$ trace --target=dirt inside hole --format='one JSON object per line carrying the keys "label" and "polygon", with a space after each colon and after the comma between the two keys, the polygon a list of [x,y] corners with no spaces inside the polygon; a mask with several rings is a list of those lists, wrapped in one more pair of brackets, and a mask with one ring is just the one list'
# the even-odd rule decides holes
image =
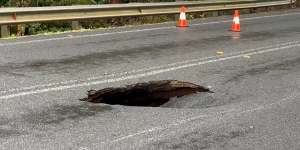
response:
{"label": "dirt inside hole", "polygon": [[158,107],[166,103],[173,97],[180,97],[191,94],[201,92],[206,92],[213,93],[209,88],[198,85],[192,83],[175,80],[162,80],[158,81],[153,81],[128,85],[124,87],[109,88],[105,88],[100,90],[92,90],[88,91],[87,97],[79,100],[95,103],[103,103],[113,105],[138,106],[143,106]]}

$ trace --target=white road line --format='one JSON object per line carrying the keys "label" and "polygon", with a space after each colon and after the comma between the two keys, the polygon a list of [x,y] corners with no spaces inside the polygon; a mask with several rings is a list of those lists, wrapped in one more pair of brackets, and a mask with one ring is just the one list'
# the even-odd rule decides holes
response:
{"label": "white road line", "polygon": [[[131,79],[135,79],[159,74],[178,70],[206,64],[234,59],[243,57],[245,55],[253,55],[266,53],[271,52],[279,51],[281,50],[300,46],[300,44],[290,44],[292,45],[287,44],[287,45],[276,47],[261,50],[248,52],[247,51],[241,52],[238,54],[222,57],[220,58],[216,57],[213,59],[189,63],[171,67],[154,70],[149,71],[135,74],[121,76],[121,77],[112,78],[108,79],[98,80],[86,82],[75,84],[56,86],[58,87],[52,87],[40,89],[37,89],[29,91],[19,92],[0,96],[0,99],[8,99],[16,97],[41,93],[49,92],[53,91],[66,90],[66,89],[82,87],[86,86],[97,85],[101,84],[117,82]],[[296,42],[288,42],[290,43],[294,43]],[[261,48],[256,48],[259,49]]]}
{"label": "white road line", "polygon": [[[19,92],[28,90],[32,90],[40,88],[49,88],[55,86],[60,86],[62,85],[79,83],[91,81],[107,78],[112,78],[114,77],[127,75],[137,73],[166,68],[176,66],[194,62],[201,61],[209,60],[211,59],[218,58],[218,56],[208,56],[210,57],[206,57],[188,60],[183,61],[179,62],[172,63],[164,65],[156,66],[134,70],[118,73],[112,73],[108,75],[102,75],[89,77],[88,79],[68,80],[69,81],[56,82],[47,84],[43,84],[31,86],[26,87],[9,89],[1,91],[0,92],[2,94],[4,94],[14,92]],[[279,47],[296,44],[300,43],[300,41],[291,41],[293,42],[288,42],[275,45],[262,47],[248,50],[244,51],[241,51],[233,53],[226,54],[226,56],[236,55],[240,54],[245,53],[256,51],[273,48],[275,47]]]}
{"label": "white road line", "polygon": [[140,131],[135,133],[124,136],[111,140],[103,142],[100,143],[103,144],[112,144],[125,140],[141,135],[145,135],[153,132],[160,131],[172,128],[172,127],[179,126],[185,124],[189,122],[195,121],[200,119],[209,118],[211,119],[212,118],[224,117],[224,115],[229,115],[233,116],[240,115],[257,111],[272,107],[273,105],[277,105],[282,103],[285,102],[292,100],[298,96],[299,96],[299,92],[295,92],[285,98],[275,102],[268,104],[260,106],[250,109],[241,111],[236,109],[234,109],[223,111],[213,115],[200,115],[186,119],[180,120],[173,123],[169,124],[165,126],[159,126],[155,127],[145,130]]}
{"label": "white road line", "polygon": [[[173,26],[169,26],[165,27],[159,27],[155,28],[141,29],[125,31],[114,32],[110,32],[95,34],[81,35],[70,37],[69,36],[63,37],[52,38],[36,40],[27,41],[23,41],[10,43],[0,43],[0,47],[9,46],[20,45],[25,44],[29,44],[43,42],[51,41],[66,40],[70,40],[80,38],[95,37],[99,36],[103,36],[119,34],[133,33],[150,31],[168,29],[174,29],[177,27]],[[240,19],[241,21],[246,20],[252,20],[268,18],[280,17],[294,15],[299,15],[300,13],[296,12],[294,13],[289,13],[277,15],[262,16],[256,17],[252,17]],[[224,21],[220,21],[208,22],[204,23],[192,24],[191,27],[196,26],[207,25],[225,23],[233,21],[231,20],[222,20]]]}

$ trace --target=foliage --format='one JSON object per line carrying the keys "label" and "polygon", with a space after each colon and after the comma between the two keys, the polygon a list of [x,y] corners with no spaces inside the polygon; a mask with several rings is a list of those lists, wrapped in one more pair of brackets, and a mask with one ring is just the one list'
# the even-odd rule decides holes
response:
{"label": "foliage", "polygon": [[9,0],[0,0],[0,8],[2,6],[6,6],[6,4],[7,4]]}
{"label": "foliage", "polygon": [[30,7],[47,6],[58,6],[75,5],[82,5],[95,4],[99,1],[99,3],[103,0],[97,0],[98,1],[93,0],[0,0],[2,1],[6,1],[6,3],[9,3],[9,6],[18,7],[25,7],[32,6]]}
{"label": "foliage", "polygon": [[57,22],[52,22],[50,23],[36,23],[27,25],[25,32],[26,35],[30,35],[46,33],[65,32],[63,31],[71,30],[71,25],[69,23]]}
{"label": "foliage", "polygon": [[[113,1],[111,0],[0,0],[0,6],[22,7],[31,7],[50,6],[58,6],[75,5],[86,5],[99,4],[103,4],[110,3]],[[174,0],[116,0],[119,1],[120,3],[137,2],[165,2],[176,1]]]}
{"label": "foliage", "polygon": [[[173,0],[0,0],[0,6],[11,7],[32,7],[55,6],[79,5],[86,5],[105,4],[110,3],[114,1],[122,3],[135,2],[160,2],[175,1]],[[126,17],[122,18],[114,18],[102,19],[86,21],[82,21],[81,24],[83,28],[91,29],[92,28],[105,28],[110,27],[127,25],[134,24],[142,24],[147,23],[162,22],[171,19],[168,17]],[[35,23],[24,25],[24,31],[20,31],[23,33],[21,34],[30,35],[48,33],[55,33],[67,31],[72,29],[70,22],[51,22],[47,23]],[[11,28],[11,33],[16,35],[17,31],[17,26],[13,25]]]}

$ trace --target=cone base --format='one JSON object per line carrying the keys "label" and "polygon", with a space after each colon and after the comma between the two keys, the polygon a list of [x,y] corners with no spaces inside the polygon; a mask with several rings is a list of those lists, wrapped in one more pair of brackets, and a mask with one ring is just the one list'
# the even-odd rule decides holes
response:
{"label": "cone base", "polygon": [[242,32],[239,30],[233,30],[233,29],[230,31],[235,32]]}
{"label": "cone base", "polygon": [[187,20],[179,20],[177,23],[177,27],[188,27],[189,26]]}
{"label": "cone base", "polygon": [[240,29],[240,25],[233,25],[231,29],[231,31],[236,32],[240,32],[241,30]]}

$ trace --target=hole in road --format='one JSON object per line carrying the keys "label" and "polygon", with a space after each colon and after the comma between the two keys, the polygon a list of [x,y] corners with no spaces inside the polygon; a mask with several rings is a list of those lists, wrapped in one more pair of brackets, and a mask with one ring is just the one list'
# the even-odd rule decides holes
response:
{"label": "hole in road", "polygon": [[206,92],[213,93],[209,88],[198,85],[192,83],[175,80],[161,80],[159,81],[153,81],[128,85],[124,87],[109,88],[105,88],[100,90],[92,90],[88,91],[87,97],[79,100],[95,103],[103,103],[113,105],[138,106],[145,106],[158,107],[168,102],[171,98],[176,97],[180,97],[191,94],[201,92]]}

